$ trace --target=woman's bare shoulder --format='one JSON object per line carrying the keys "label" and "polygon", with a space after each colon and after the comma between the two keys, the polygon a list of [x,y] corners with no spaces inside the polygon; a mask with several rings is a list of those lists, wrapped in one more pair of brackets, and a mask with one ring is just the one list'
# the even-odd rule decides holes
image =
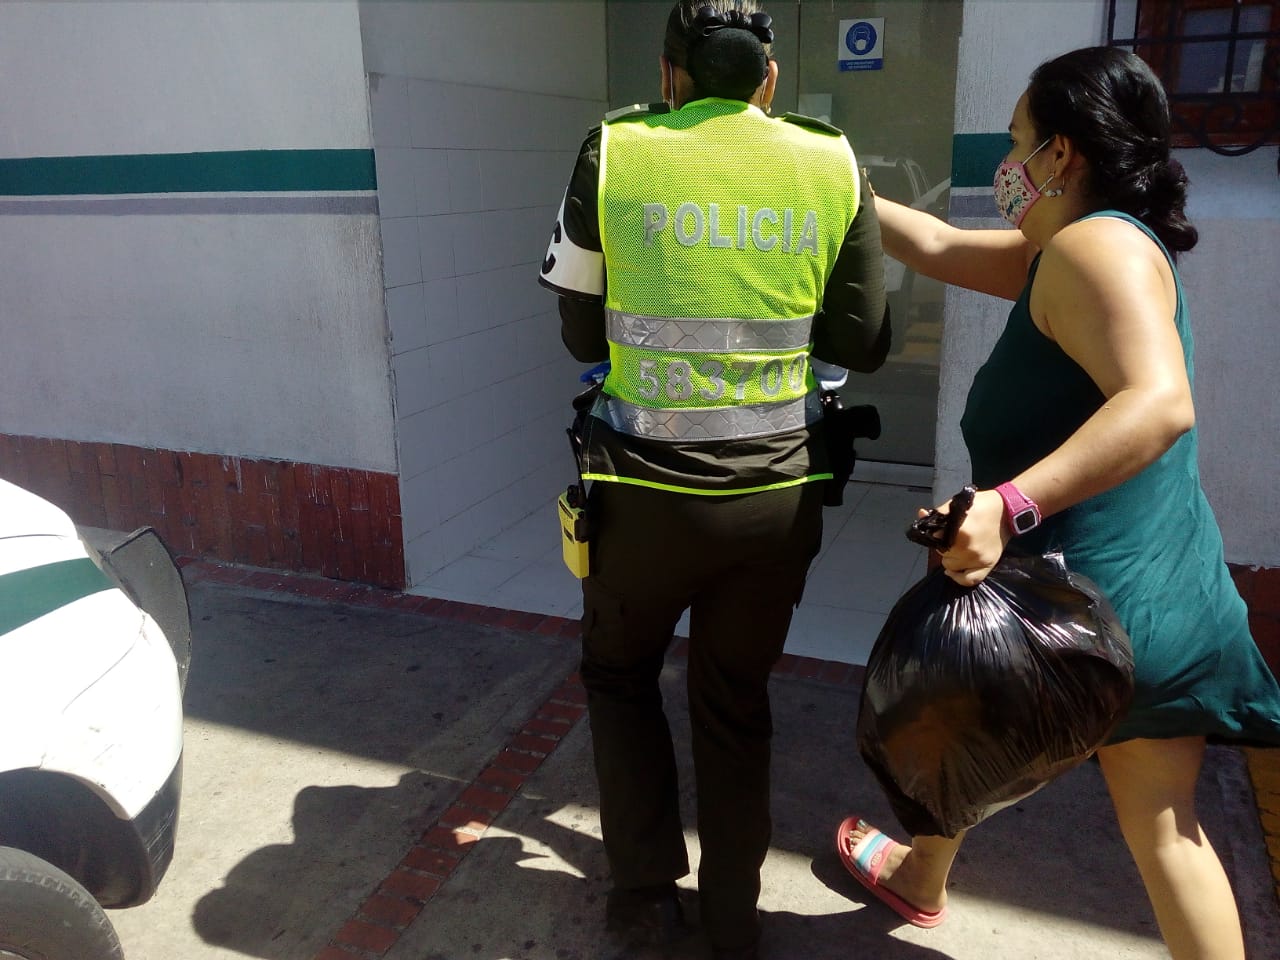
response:
{"label": "woman's bare shoulder", "polygon": [[1164,256],[1157,245],[1145,231],[1128,221],[1117,217],[1099,216],[1075,221],[1058,231],[1046,246],[1043,263],[1051,265],[1074,266],[1078,269],[1102,270],[1133,257],[1164,261]]}
{"label": "woman's bare shoulder", "polygon": [[1070,340],[1074,332],[1100,341],[1102,331],[1116,332],[1149,322],[1158,324],[1171,315],[1176,299],[1172,270],[1162,250],[1144,230],[1125,220],[1112,217],[1098,217],[1074,222],[1057,232],[1046,246],[1031,301],[1032,316],[1039,327],[1060,344]]}

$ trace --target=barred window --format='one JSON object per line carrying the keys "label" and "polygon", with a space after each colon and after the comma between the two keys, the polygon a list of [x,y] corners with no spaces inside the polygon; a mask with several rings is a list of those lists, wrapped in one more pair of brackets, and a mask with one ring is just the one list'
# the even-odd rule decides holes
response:
{"label": "barred window", "polygon": [[1265,144],[1280,144],[1280,2],[1259,0],[1109,0],[1108,43],[1133,50],[1151,65],[1166,87],[1173,119],[1173,145],[1204,147],[1226,155],[1241,155]]}

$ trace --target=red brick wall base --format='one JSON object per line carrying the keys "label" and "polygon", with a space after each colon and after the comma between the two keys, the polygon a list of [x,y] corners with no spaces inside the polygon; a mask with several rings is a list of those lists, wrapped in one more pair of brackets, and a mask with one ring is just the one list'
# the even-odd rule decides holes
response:
{"label": "red brick wall base", "polygon": [[118,444],[0,435],[0,477],[39,494],[64,509],[77,524],[129,531],[142,526],[153,526],[176,555],[302,572],[397,589],[406,586],[398,478],[393,474],[311,464],[154,449]]}
{"label": "red brick wall base", "polygon": [[1280,678],[1280,568],[1247,567],[1230,563],[1231,573],[1241,595],[1249,609],[1249,619],[1251,632],[1266,661],[1276,675]]}

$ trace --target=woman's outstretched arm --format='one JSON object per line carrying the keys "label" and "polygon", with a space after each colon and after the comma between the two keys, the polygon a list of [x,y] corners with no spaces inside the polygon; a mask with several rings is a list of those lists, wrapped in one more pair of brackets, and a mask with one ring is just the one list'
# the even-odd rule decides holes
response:
{"label": "woman's outstretched arm", "polygon": [[946,283],[1015,301],[1025,285],[1029,264],[1037,251],[1018,230],[1010,229],[965,229],[955,227],[928,213],[876,196],[875,200],[884,251],[918,273]]}

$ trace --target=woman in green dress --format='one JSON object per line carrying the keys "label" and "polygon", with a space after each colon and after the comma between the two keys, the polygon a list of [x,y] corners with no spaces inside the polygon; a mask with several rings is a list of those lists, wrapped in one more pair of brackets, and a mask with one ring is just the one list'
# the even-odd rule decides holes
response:
{"label": "woman in green dress", "polygon": [[[1246,611],[1225,566],[1220,532],[1199,483],[1193,408],[1191,335],[1174,256],[1193,247],[1198,235],[1183,213],[1187,179],[1169,153],[1169,112],[1160,82],[1139,57],[1112,47],[1076,50],[1038,67],[1012,114],[1010,151],[995,176],[996,204],[1016,230],[965,230],[877,197],[885,251],[926,276],[1014,301],[1006,329],[972,385],[961,424],[979,491],[952,547],[940,555],[946,574],[964,586],[982,582],[1013,537],[1027,551],[1061,550],[1069,567],[1093,579],[1110,598],[1134,643],[1137,693],[1131,710],[1097,754],[1127,844],[1137,864],[1165,941],[1175,960],[1244,960],[1239,916],[1225,872],[1200,827],[1194,790],[1207,740],[1280,743],[1280,689],[1249,634]],[[836,842],[843,863],[863,885],[912,924],[934,927],[945,915],[947,877],[962,838],[914,837],[910,845],[897,843],[855,816],[840,824]]]}

